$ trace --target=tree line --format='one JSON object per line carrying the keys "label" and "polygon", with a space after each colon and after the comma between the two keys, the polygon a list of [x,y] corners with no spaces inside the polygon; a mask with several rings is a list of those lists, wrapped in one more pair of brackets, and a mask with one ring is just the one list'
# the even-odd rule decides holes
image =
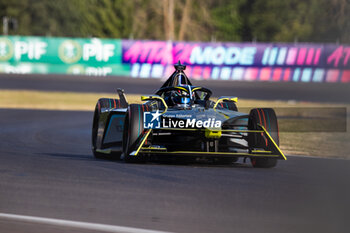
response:
{"label": "tree line", "polygon": [[289,42],[315,42],[338,43],[350,43],[350,0],[344,0],[208,0],[204,1],[196,0],[54,0],[0,0],[0,14],[4,27],[4,17],[10,24],[7,31],[8,35],[24,35],[70,37],[89,37],[112,38],[190,41],[218,41]]}

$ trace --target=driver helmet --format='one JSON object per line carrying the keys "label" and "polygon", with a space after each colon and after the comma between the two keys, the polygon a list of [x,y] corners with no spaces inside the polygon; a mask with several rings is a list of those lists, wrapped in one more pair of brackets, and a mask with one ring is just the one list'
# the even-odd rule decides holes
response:
{"label": "driver helmet", "polygon": [[190,98],[188,97],[181,97],[181,101],[180,99],[181,104],[189,104],[190,102]]}
{"label": "driver helmet", "polygon": [[176,105],[177,104],[181,104],[181,105],[185,104],[185,105],[190,103],[190,98],[189,94],[184,92],[180,90],[178,90],[176,91],[176,95],[173,99]]}

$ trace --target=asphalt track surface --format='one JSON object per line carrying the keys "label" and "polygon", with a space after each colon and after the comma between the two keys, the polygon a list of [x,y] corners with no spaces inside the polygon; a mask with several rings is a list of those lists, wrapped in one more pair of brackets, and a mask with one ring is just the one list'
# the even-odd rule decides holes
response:
{"label": "asphalt track surface", "polygon": [[[350,160],[305,158],[289,156],[287,161],[281,161],[275,169],[254,169],[248,164],[241,163],[228,166],[216,166],[209,164],[180,165],[149,163],[145,164],[127,164],[122,162],[93,159],[90,149],[90,131],[93,112],[64,111],[18,110],[0,109],[0,213],[23,215],[146,229],[176,232],[226,232],[293,233],[297,232],[344,233],[349,230],[350,190]],[[97,231],[4,219],[0,217],[0,233],[81,232],[99,232]]]}
{"label": "asphalt track surface", "polygon": [[[350,103],[350,83],[322,83],[274,82],[251,82],[229,81],[204,81],[192,80],[194,85],[203,86],[212,90],[214,96],[236,96],[240,98],[271,100],[289,100],[336,103]],[[161,86],[164,80],[156,79],[147,79],[120,77],[113,76],[109,77],[70,76],[68,75],[29,75],[7,74],[0,74],[0,89],[20,89],[31,90],[54,91],[91,92],[106,92],[111,93],[116,92],[116,88],[123,88],[126,93],[141,94],[152,94]]]}
{"label": "asphalt track surface", "polygon": [[[229,166],[215,166],[211,164],[179,165],[155,164],[127,164],[115,161],[97,160],[92,157],[90,149],[90,135],[92,112],[20,110],[0,109],[0,232],[22,233],[59,232],[102,232],[97,230],[54,225],[3,218],[2,214],[12,214],[83,222],[87,224],[95,223],[131,227],[128,232],[141,232],[136,229],[146,229],[176,232],[316,232],[347,232],[350,226],[348,219],[350,206],[349,195],[350,160],[341,160],[306,158],[289,156],[288,161],[282,161],[275,169],[254,169],[248,164],[239,163]],[[279,83],[258,83],[223,81],[192,81],[196,85],[205,86],[211,89],[215,96],[226,95],[235,95],[242,98],[350,103],[350,84]],[[126,93],[153,93],[163,83],[159,80],[133,79],[122,77],[95,77],[48,75],[0,75],[0,89],[16,89],[54,91],[93,92],[114,92],[117,87],[125,89]]]}

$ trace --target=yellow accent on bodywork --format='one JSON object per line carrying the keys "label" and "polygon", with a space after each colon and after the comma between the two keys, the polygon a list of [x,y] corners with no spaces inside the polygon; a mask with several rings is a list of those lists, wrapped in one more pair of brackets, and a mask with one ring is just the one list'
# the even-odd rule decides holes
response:
{"label": "yellow accent on bodywork", "polygon": [[167,113],[168,107],[164,99],[161,97],[157,95],[150,95],[148,96],[141,96],[141,100],[143,101],[152,100],[158,100],[162,102],[165,107],[165,110],[160,114],[164,114],[166,111]]}
{"label": "yellow accent on bodywork", "polygon": [[202,87],[196,87],[192,89],[192,91],[196,91],[197,90],[202,89]]}
{"label": "yellow accent on bodywork", "polygon": [[[225,132],[229,132],[246,133],[250,133],[248,132],[255,133],[264,133],[264,131],[262,130],[240,130],[226,129],[221,129],[220,131]],[[201,129],[203,128],[198,129],[188,128],[159,128],[156,130],[160,130],[177,131],[202,131],[207,129]]]}
{"label": "yellow accent on bodywork", "polygon": [[259,126],[263,129],[264,133],[268,136],[269,140],[272,141],[272,142],[277,149],[279,153],[280,153],[284,160],[288,160],[287,159],[286,157],[280,149],[279,147],[267,131],[262,125],[258,124],[258,126]]}
{"label": "yellow accent on bodywork", "polygon": [[[250,153],[229,152],[211,152],[193,151],[169,151],[165,152],[161,151],[152,151],[153,154],[176,154],[201,155],[226,155],[241,156],[264,157],[280,157],[280,155],[276,155],[272,154],[273,155],[267,155],[264,153],[259,154],[259,153],[254,154]],[[144,152],[140,151],[143,153],[150,153],[148,152]]]}
{"label": "yellow accent on bodywork", "polygon": [[140,149],[145,150],[151,150],[162,151],[166,151],[167,149],[163,147],[154,147],[151,146],[147,147],[143,147]]}
{"label": "yellow accent on bodywork", "polygon": [[217,105],[222,101],[226,100],[234,102],[237,102],[238,101],[238,97],[219,97],[215,104],[214,105],[213,109],[216,109]]}
{"label": "yellow accent on bodywork", "polygon": [[138,156],[137,155],[147,139],[152,130],[153,129],[151,129],[147,131],[140,144],[137,150],[136,149],[136,154],[135,152],[134,156]]}
{"label": "yellow accent on bodywork", "polygon": [[[213,152],[191,151],[161,151],[162,149],[155,147],[150,146],[148,147],[143,147],[145,142],[151,133],[152,129],[148,130],[141,139],[141,141],[138,146],[135,152],[134,156],[136,156],[140,153],[168,154],[184,154],[188,155],[192,154],[197,155],[195,154],[208,155],[232,155],[237,156],[268,157],[281,157],[285,160],[287,160],[286,156],[283,153],[267,131],[264,127],[259,124],[258,125],[263,130],[221,130],[199,129],[178,129],[180,130],[205,130],[205,136],[209,138],[215,138],[221,137],[221,132],[224,131],[229,132],[227,131],[236,132],[250,132],[263,133],[267,136],[269,141],[273,143],[279,154],[268,154],[274,152],[272,151],[256,150],[252,150],[251,153],[229,152]],[[169,130],[178,130],[173,128],[166,128]]]}
{"label": "yellow accent on bodywork", "polygon": [[217,139],[221,137],[221,130],[219,129],[220,130],[210,129],[205,129],[205,137],[208,138],[212,138]]}
{"label": "yellow accent on bodywork", "polygon": [[178,86],[174,86],[174,88],[186,91],[187,92],[189,92],[186,88]]}
{"label": "yellow accent on bodywork", "polygon": [[252,150],[252,153],[273,153],[271,151],[257,150]]}

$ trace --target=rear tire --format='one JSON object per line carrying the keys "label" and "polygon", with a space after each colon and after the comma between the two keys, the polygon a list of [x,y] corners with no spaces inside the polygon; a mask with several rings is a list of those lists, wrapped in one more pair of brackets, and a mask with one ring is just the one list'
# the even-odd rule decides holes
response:
{"label": "rear tire", "polygon": [[93,119],[92,134],[92,151],[95,158],[100,159],[110,159],[119,160],[120,158],[120,153],[105,154],[96,151],[97,147],[98,133],[99,130],[104,127],[104,125],[100,125],[100,119],[101,111],[107,109],[111,109],[109,108],[115,109],[119,108],[120,104],[119,99],[114,99],[103,98],[99,99],[96,105]]}
{"label": "rear tire", "polygon": [[[257,130],[258,128],[257,124],[262,125],[267,131],[278,146],[279,146],[279,138],[278,125],[277,118],[275,112],[272,108],[258,108],[250,110],[248,125],[248,130]],[[248,143],[250,148],[262,148],[266,149],[269,147],[268,143],[269,143],[267,139],[258,135],[257,133],[250,133],[248,136]],[[277,166],[277,158],[266,157],[256,158],[251,158],[251,162],[253,167],[262,168],[271,168]]]}
{"label": "rear tire", "polygon": [[232,101],[225,101],[225,99],[222,103],[222,107],[232,111],[238,111],[238,109],[236,103]]}
{"label": "rear tire", "polygon": [[144,112],[141,104],[130,104],[125,118],[123,138],[123,148],[124,160],[125,162],[134,163],[139,163],[144,161],[143,157],[140,155],[134,156],[130,156],[131,152],[137,149],[136,147],[139,141],[139,137],[143,134],[144,130],[143,112]]}

